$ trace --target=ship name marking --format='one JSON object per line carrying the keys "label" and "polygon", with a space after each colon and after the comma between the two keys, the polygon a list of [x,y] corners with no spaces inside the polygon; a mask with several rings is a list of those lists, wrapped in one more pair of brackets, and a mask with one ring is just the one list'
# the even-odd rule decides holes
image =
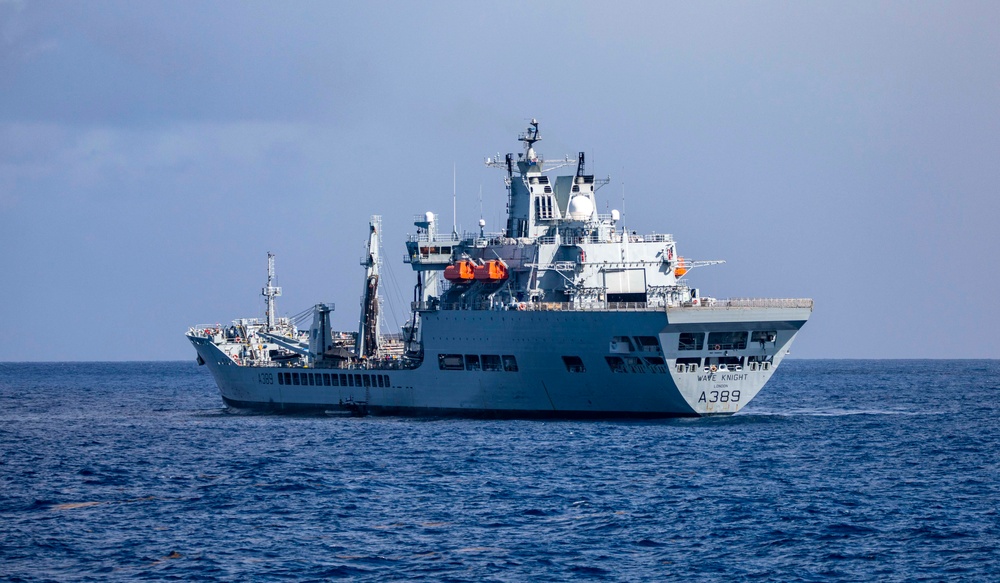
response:
{"label": "ship name marking", "polygon": [[749,376],[747,373],[733,374],[723,374],[711,373],[713,374],[698,375],[697,379],[699,382],[708,381],[714,382],[719,381],[730,381],[737,382],[746,380]]}

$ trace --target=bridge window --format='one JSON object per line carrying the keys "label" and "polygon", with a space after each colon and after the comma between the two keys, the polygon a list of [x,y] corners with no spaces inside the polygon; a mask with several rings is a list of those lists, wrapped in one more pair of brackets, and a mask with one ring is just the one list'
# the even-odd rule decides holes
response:
{"label": "bridge window", "polygon": [[332,386],[339,386],[338,379],[338,375],[336,374],[332,374],[331,376]]}
{"label": "bridge window", "polygon": [[348,379],[348,375],[344,374],[340,374],[340,386],[349,386]]}
{"label": "bridge window", "polygon": [[504,371],[509,372],[518,372],[518,366],[514,355],[503,355],[502,358],[503,367]]}
{"label": "bridge window", "polygon": [[366,374],[362,375],[364,387],[370,387],[371,385],[371,379],[370,375]]}
{"label": "bridge window", "polygon": [[465,355],[465,369],[469,371],[480,371],[480,361],[478,355]]}
{"label": "bridge window", "polygon": [[586,370],[582,360],[579,356],[562,356],[562,359],[568,372],[581,373]]}
{"label": "bridge window", "polygon": [[704,333],[694,333],[686,332],[679,335],[679,339],[678,350],[682,351],[691,350],[703,350],[705,337]]}
{"label": "bridge window", "polygon": [[354,376],[355,386],[359,387],[363,385],[362,384],[361,374],[356,374],[352,376]]}
{"label": "bridge window", "polygon": [[284,374],[286,373],[281,373],[280,371],[277,375],[278,379],[278,383],[279,385],[283,385],[285,384],[284,379],[285,379]]}
{"label": "bridge window", "polygon": [[748,332],[744,331],[737,332],[709,332],[708,343],[711,350],[741,350],[746,348]]}
{"label": "bridge window", "polygon": [[299,373],[292,373],[292,377],[293,385],[300,385],[300,382]]}

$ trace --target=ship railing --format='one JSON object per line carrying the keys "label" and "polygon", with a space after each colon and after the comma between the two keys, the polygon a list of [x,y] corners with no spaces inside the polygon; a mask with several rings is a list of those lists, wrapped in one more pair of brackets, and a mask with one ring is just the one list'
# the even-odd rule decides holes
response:
{"label": "ship railing", "polygon": [[807,308],[812,309],[814,303],[812,299],[806,298],[730,298],[732,299],[717,300],[710,306],[704,306],[702,307],[725,308]]}
{"label": "ship railing", "polygon": [[[576,303],[572,302],[518,302],[507,304],[486,301],[480,302],[445,303],[434,301],[411,302],[411,311],[458,310],[497,311],[641,311],[662,310],[666,305],[673,306],[677,304],[659,299],[647,302],[615,302],[597,301]],[[696,309],[739,308],[813,308],[813,300],[806,298],[735,298],[706,302],[702,305],[680,304],[684,307]]]}
{"label": "ship railing", "polygon": [[[588,243],[601,243],[599,233],[596,232],[586,236],[579,236],[560,233],[559,242],[564,245],[578,245]],[[674,242],[672,234],[663,234],[653,233],[643,235],[633,234],[628,236],[629,242],[636,243],[650,242],[661,243]],[[556,236],[543,236],[536,239],[537,243],[542,244],[555,244],[557,240]],[[611,242],[620,242],[620,237],[612,236]]]}
{"label": "ship railing", "polygon": [[453,243],[461,240],[458,234],[454,233],[437,233],[432,239],[427,232],[420,232],[422,233],[408,235],[407,242],[446,242]]}
{"label": "ship railing", "polygon": [[222,333],[222,329],[220,324],[206,324],[204,325],[197,325],[189,328],[188,335],[196,337],[209,338]]}
{"label": "ship railing", "polygon": [[507,304],[483,302],[463,303],[411,302],[411,309],[417,311],[433,311],[437,310],[452,311],[466,310],[475,311],[646,311],[662,309],[662,306],[652,305],[646,302],[593,302],[587,303],[559,302],[519,302]]}
{"label": "ship railing", "polygon": [[462,235],[462,239],[468,241],[477,241],[482,239],[491,240],[499,240],[505,238],[505,234],[502,232],[494,232],[464,231]]}

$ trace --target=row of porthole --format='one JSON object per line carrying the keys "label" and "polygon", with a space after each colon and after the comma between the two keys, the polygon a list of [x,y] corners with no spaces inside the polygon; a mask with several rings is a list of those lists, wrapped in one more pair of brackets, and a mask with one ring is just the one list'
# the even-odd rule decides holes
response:
{"label": "row of porthole", "polygon": [[279,385],[319,386],[370,387],[391,387],[389,376],[385,374],[357,373],[324,373],[292,372],[277,372]]}

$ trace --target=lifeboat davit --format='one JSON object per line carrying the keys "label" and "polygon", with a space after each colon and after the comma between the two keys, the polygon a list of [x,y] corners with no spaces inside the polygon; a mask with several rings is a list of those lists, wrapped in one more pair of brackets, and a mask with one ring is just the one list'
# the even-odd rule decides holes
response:
{"label": "lifeboat davit", "polygon": [[444,278],[455,283],[467,283],[471,281],[475,278],[475,272],[476,266],[472,261],[466,260],[460,260],[451,265],[447,266],[444,271]]}
{"label": "lifeboat davit", "polygon": [[488,260],[482,265],[475,266],[474,278],[478,281],[494,282],[506,280],[508,277],[508,271],[506,265],[499,261],[495,260]]}

